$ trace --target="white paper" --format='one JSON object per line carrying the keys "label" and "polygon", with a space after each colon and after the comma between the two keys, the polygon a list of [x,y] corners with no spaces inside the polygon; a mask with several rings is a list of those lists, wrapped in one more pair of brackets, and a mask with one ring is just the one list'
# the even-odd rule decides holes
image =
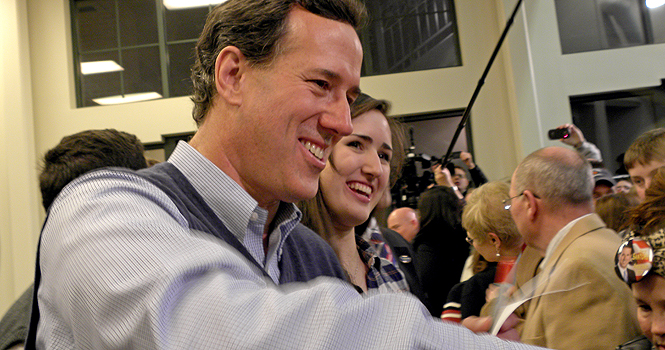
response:
{"label": "white paper", "polygon": [[498,298],[494,311],[492,314],[493,324],[490,330],[490,334],[497,335],[502,325],[513,312],[523,303],[538,296],[542,296],[557,293],[570,291],[590,283],[589,281],[570,288],[552,291],[538,295],[533,295],[538,285],[538,276],[536,276],[527,282],[517,291],[510,296],[503,292],[511,286],[503,286]]}

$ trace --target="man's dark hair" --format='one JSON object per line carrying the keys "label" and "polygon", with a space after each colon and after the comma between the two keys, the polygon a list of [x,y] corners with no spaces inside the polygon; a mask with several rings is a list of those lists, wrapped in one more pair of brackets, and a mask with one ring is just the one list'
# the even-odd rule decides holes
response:
{"label": "man's dark hair", "polygon": [[367,17],[365,6],[357,0],[229,0],[213,9],[210,13],[195,48],[195,60],[191,76],[194,88],[192,99],[194,103],[193,117],[199,127],[213,103],[213,99],[216,94],[215,81],[215,63],[218,55],[225,46],[236,46],[251,64],[262,66],[270,64],[279,53],[286,33],[286,18],[292,9],[298,6],[316,15],[349,24],[357,30],[363,25]]}
{"label": "man's dark hair", "polygon": [[43,206],[47,210],[61,190],[70,182],[79,176],[89,171],[104,167],[123,167],[137,170],[147,167],[143,145],[135,135],[111,129],[103,130],[88,130],[64,137],[57,146],[46,152],[43,159],[43,166],[39,179]]}
{"label": "man's dark hair", "polygon": [[[467,178],[466,171],[467,170],[463,167],[459,165],[455,165],[454,164],[453,169],[459,169],[463,171],[465,178]],[[452,174],[451,172],[451,176],[454,176],[455,175],[454,171]]]}

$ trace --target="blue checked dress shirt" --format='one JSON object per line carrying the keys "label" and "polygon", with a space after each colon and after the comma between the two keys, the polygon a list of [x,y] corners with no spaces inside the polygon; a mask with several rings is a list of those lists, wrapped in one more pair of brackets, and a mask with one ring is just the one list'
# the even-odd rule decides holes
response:
{"label": "blue checked dress shirt", "polygon": [[[101,170],[83,176],[67,186],[53,204],[42,235],[40,263],[42,278],[38,294],[41,313],[37,336],[37,349],[420,349],[536,349],[523,344],[505,342],[487,335],[477,335],[462,327],[445,323],[431,317],[420,301],[406,293],[378,293],[362,296],[349,284],[338,279],[322,277],[308,283],[275,284],[229,245],[213,236],[190,230],[176,207],[166,194],[143,178],[124,172]],[[279,220],[278,231],[265,256],[257,234],[265,218],[255,202],[224,174],[187,144],[180,143],[170,160],[187,178],[233,233],[262,261],[273,280],[277,277],[280,245],[298,213],[286,204]]]}

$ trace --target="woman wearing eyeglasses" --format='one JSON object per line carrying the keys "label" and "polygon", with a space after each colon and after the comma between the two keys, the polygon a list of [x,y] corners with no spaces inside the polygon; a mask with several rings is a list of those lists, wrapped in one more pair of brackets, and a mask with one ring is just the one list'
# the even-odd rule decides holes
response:
{"label": "woman wearing eyeglasses", "polygon": [[[495,280],[497,264],[501,259],[504,263],[502,266],[511,266],[520,254],[523,246],[523,240],[518,231],[509,211],[505,209],[505,202],[509,197],[509,186],[506,182],[494,181],[485,184],[474,190],[468,197],[462,216],[462,226],[466,229],[467,235],[466,239],[485,260],[489,262],[488,268],[454,287],[449,294],[442,319],[453,320],[458,317],[478,316],[486,300],[486,292],[488,288]],[[498,276],[499,280],[503,280],[506,276]],[[459,311],[455,310],[455,305],[459,305]],[[458,291],[459,298],[455,298]],[[505,274],[506,270],[501,270]]]}
{"label": "woman wearing eyeglasses", "polygon": [[665,168],[659,168],[652,181],[650,186],[645,192],[645,201],[632,211],[631,219],[632,229],[627,240],[618,248],[616,260],[618,277],[630,284],[637,306],[637,318],[644,336],[619,346],[617,349],[647,350],[656,349],[665,350]]}

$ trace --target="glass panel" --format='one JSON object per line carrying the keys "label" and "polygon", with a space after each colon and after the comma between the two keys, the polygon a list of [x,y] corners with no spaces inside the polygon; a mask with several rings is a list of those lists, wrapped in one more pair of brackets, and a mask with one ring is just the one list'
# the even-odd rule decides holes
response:
{"label": "glass panel", "polygon": [[192,94],[192,85],[190,77],[190,69],[193,62],[193,55],[195,42],[168,45],[170,62],[169,73],[170,96],[186,96]]}
{"label": "glass panel", "polygon": [[656,8],[651,8],[648,10],[649,14],[649,21],[653,35],[653,43],[665,43],[665,4]]}
{"label": "glass panel", "polygon": [[207,7],[198,8],[175,10],[169,10],[165,9],[166,29],[166,37],[168,42],[180,40],[197,39],[201,32],[209,11]]}
{"label": "glass panel", "polygon": [[76,33],[74,38],[80,52],[112,48],[117,47],[117,30],[115,18],[116,17],[115,4],[115,0],[85,0],[81,1],[74,1],[73,11],[75,28]]}
{"label": "glass panel", "polygon": [[370,16],[370,24],[361,32],[361,39],[365,48],[365,55],[363,69],[364,76],[423,70],[461,65],[458,38],[453,5],[451,0],[365,0]]}
{"label": "glass panel", "polygon": [[650,9],[646,6],[645,0],[555,0],[558,25],[562,50],[564,54],[625,47],[648,44],[665,42],[665,11],[662,7]]}
{"label": "glass panel", "polygon": [[154,1],[138,0],[118,0],[119,12],[119,21],[121,37],[121,46],[131,46],[147,44],[153,44],[158,42],[157,20],[156,13],[156,5]]}
{"label": "glass panel", "polygon": [[[89,61],[96,57],[111,57],[126,70],[121,73],[107,73],[92,76],[77,76],[77,99],[79,106],[93,105],[92,98],[103,97],[113,95],[155,91],[164,96],[182,96],[191,94],[190,67],[193,63],[193,46],[201,31],[210,7],[177,10],[159,9],[162,0],[71,0],[74,57],[82,61]],[[360,34],[365,50],[365,58],[362,75],[375,75],[456,66],[461,64],[453,4],[453,0],[366,0],[372,23]],[[160,42],[160,28],[162,22],[157,15],[164,16],[163,27],[165,41]],[[162,80],[167,86],[168,94],[164,94]],[[169,67],[160,67],[167,62]]]}
{"label": "glass panel", "polygon": [[125,84],[124,89],[126,94],[144,92],[157,92],[163,96],[160,63],[159,47],[155,46],[153,47],[130,49],[122,50],[123,62],[125,70],[124,78]]}
{"label": "glass panel", "polygon": [[[91,99],[102,97],[118,95],[121,93],[121,72],[109,72],[104,73],[85,75],[81,75],[81,79],[80,83],[82,100],[82,106],[97,106]],[[87,62],[109,60],[119,62],[118,52],[114,51],[108,52],[85,54],[80,55],[80,62]]]}

